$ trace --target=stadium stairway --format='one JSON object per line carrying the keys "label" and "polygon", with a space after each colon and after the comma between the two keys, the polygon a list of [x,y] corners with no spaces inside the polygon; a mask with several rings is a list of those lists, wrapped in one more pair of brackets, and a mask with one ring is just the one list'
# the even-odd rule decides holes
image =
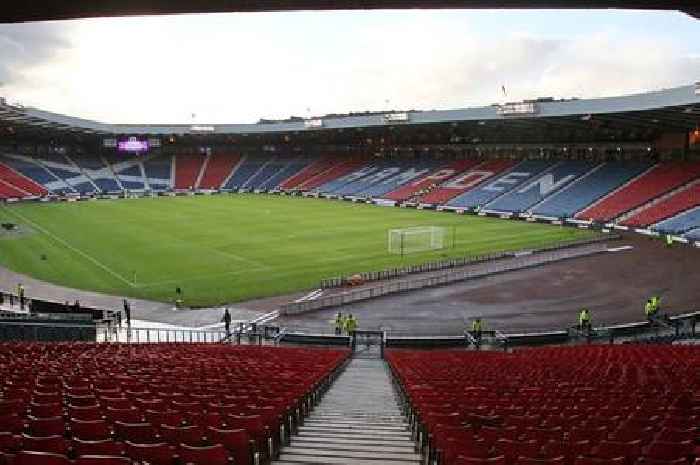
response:
{"label": "stadium stairway", "polygon": [[394,465],[419,465],[421,456],[415,452],[414,445],[406,418],[403,416],[393,389],[389,372],[384,360],[355,358],[350,362],[325,395],[320,403],[299,428],[298,435],[292,436],[291,444],[282,449],[278,460],[273,465],[331,464],[336,465],[373,465],[390,463]]}

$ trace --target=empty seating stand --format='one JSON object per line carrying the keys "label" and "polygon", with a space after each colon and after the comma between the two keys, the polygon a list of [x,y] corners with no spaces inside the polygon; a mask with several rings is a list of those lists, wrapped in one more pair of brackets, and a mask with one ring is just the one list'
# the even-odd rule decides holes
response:
{"label": "empty seating stand", "polygon": [[[517,162],[509,160],[496,160],[485,162],[474,166],[462,173],[452,178],[425,195],[417,199],[418,202],[428,204],[443,204],[454,198],[459,198],[487,180],[497,175],[514,166]],[[453,205],[453,201],[447,204]]]}
{"label": "empty seating stand", "polygon": [[221,188],[224,183],[241,159],[240,155],[232,154],[212,154],[203,172],[198,188],[203,189],[209,189],[213,190]]}
{"label": "empty seating stand", "polygon": [[601,222],[610,221],[658,197],[691,181],[700,176],[700,161],[691,163],[665,163],[658,165],[644,174],[602,200],[594,204],[577,215],[577,218]]}
{"label": "empty seating stand", "polygon": [[513,190],[492,203],[487,205],[488,209],[507,212],[523,212],[548,196],[551,195],[592,169],[596,165],[582,161],[566,161],[557,164],[552,168],[527,182],[523,186]]}
{"label": "empty seating stand", "polygon": [[680,214],[660,222],[653,226],[651,228],[662,233],[677,234],[683,234],[698,228],[700,228],[700,207],[695,207]]}
{"label": "empty seating stand", "polygon": [[[450,206],[469,208],[482,207],[514,189],[534,179],[541,173],[551,168],[555,163],[542,160],[526,160],[514,166],[514,163],[509,161],[502,161],[502,164],[494,169],[482,170],[487,173],[492,173],[496,171],[505,173],[499,176],[490,175],[486,177],[487,181],[480,184],[476,187],[463,193],[449,202]],[[481,171],[481,167],[478,167],[477,171]],[[505,171],[508,167],[513,168]]]}
{"label": "empty seating stand", "polygon": [[569,218],[598,200],[648,169],[652,165],[641,163],[631,163],[609,162],[596,168],[588,174],[561,190],[555,193],[533,209],[533,214],[546,217],[561,218]]}
{"label": "empty seating stand", "polygon": [[194,188],[201,169],[206,157],[202,154],[180,154],[175,157],[175,189],[182,190]]}
{"label": "empty seating stand", "polygon": [[351,172],[357,168],[366,164],[366,161],[359,159],[352,159],[343,161],[337,160],[329,169],[325,170],[303,182],[298,185],[297,189],[308,191],[311,190],[321,190],[321,186],[322,186]]}
{"label": "empty seating stand", "polygon": [[623,222],[624,225],[638,227],[647,226],[658,222],[700,205],[700,182],[697,182],[679,191],[668,197],[641,210]]}
{"label": "empty seating stand", "polygon": [[445,165],[430,173],[416,180],[414,180],[391,192],[386,195],[387,199],[399,201],[404,201],[428,191],[438,186],[445,181],[466,170],[478,164],[478,160],[459,160],[452,163]]}
{"label": "empty seating stand", "polygon": [[348,356],[348,351],[220,345],[216,344],[121,345],[66,343],[46,344],[24,343],[1,343],[0,349],[0,463],[4,465],[103,464],[148,463],[152,465],[175,465],[189,463],[196,465],[238,464],[251,465],[258,459],[265,464],[280,449],[281,441],[300,420],[299,415],[310,408],[311,397],[329,382],[329,377]]}
{"label": "empty seating stand", "polygon": [[19,173],[3,163],[0,163],[0,180],[4,186],[0,186],[4,190],[8,190],[20,194],[19,197],[30,195],[40,196],[46,194],[47,190],[42,185]]}
{"label": "empty seating stand", "polygon": [[421,436],[440,465],[492,464],[513,465],[547,464],[580,465],[637,464],[692,465],[700,451],[697,447],[700,436],[700,346],[642,345],[556,347],[522,350],[511,353],[452,351],[389,351],[387,357],[421,432]]}
{"label": "empty seating stand", "polygon": [[280,183],[280,188],[284,190],[291,190],[300,189],[304,183],[321,174],[328,171],[337,163],[334,159],[326,158],[321,158],[309,164],[300,171]]}

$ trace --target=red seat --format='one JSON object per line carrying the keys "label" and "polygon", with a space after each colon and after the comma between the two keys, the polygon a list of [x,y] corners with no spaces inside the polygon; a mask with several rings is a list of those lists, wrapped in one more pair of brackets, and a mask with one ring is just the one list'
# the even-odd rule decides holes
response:
{"label": "red seat", "polygon": [[622,457],[603,459],[590,457],[578,456],[574,461],[574,465],[624,465],[626,462],[626,458]]}
{"label": "red seat", "polygon": [[63,415],[63,407],[61,403],[31,403],[29,406],[29,411],[31,416],[38,418],[48,418],[55,417]]}
{"label": "red seat", "polygon": [[73,438],[90,441],[94,441],[110,439],[112,436],[111,431],[107,422],[103,420],[85,421],[71,419],[70,428]]}
{"label": "red seat", "polygon": [[74,465],[133,465],[130,459],[125,457],[113,456],[107,456],[93,455],[91,456],[83,456],[79,457],[75,460]]}
{"label": "red seat", "polygon": [[26,451],[22,451],[15,456],[12,465],[71,465],[70,460],[64,455],[44,452]]}
{"label": "red seat", "polygon": [[68,405],[68,417],[75,420],[86,421],[94,421],[103,419],[103,414],[99,406],[76,406]]}
{"label": "red seat", "polygon": [[565,456],[561,456],[553,458],[544,458],[542,459],[525,457],[520,456],[516,461],[516,465],[564,465],[566,462]]}
{"label": "red seat", "polygon": [[148,410],[144,414],[147,421],[157,427],[164,425],[171,426],[182,426],[184,422],[184,416],[180,413],[176,411],[172,410],[162,411],[163,412]]}
{"label": "red seat", "polygon": [[174,446],[182,444],[197,446],[204,444],[204,431],[202,427],[198,426],[192,426],[176,427],[164,425],[161,428],[161,435],[164,441]]}
{"label": "red seat", "polygon": [[6,453],[1,451],[0,452],[0,465],[12,465],[14,461],[15,455],[15,454]]}
{"label": "red seat", "polygon": [[24,434],[22,437],[22,444],[23,450],[28,451],[45,452],[63,455],[68,455],[69,449],[68,443],[62,436],[36,437]]}
{"label": "red seat", "polygon": [[125,449],[122,443],[112,441],[111,439],[92,441],[81,440],[79,439],[73,439],[73,448],[76,456],[91,455],[97,455],[118,456],[123,455]]}
{"label": "red seat", "polygon": [[63,417],[60,416],[47,418],[38,418],[31,416],[28,418],[29,422],[29,431],[31,435],[36,436],[45,437],[58,435],[62,437],[65,433],[65,425]]}
{"label": "red seat", "polygon": [[0,432],[0,452],[13,453],[21,449],[21,442],[19,437],[14,435],[9,432]]}
{"label": "red seat", "polygon": [[0,416],[15,414],[22,415],[26,414],[27,408],[27,404],[23,400],[19,399],[12,399],[8,400],[0,400]]}
{"label": "red seat", "polygon": [[25,424],[20,416],[16,414],[6,415],[0,416],[0,430],[4,432],[11,432],[15,434],[19,434],[23,432],[25,428]]}
{"label": "red seat", "polygon": [[658,460],[641,457],[636,463],[636,465],[686,465],[689,463],[687,459],[683,458],[672,460]]}
{"label": "red seat", "polygon": [[200,447],[183,445],[179,449],[179,456],[181,461],[186,464],[199,465],[228,465],[231,460],[225,447],[220,444]]}
{"label": "red seat", "polygon": [[105,415],[108,421],[111,423],[118,421],[125,423],[138,423],[142,422],[143,418],[142,414],[135,408],[131,409],[119,409],[108,407],[106,410]]}
{"label": "red seat", "polygon": [[90,407],[97,406],[97,399],[94,395],[90,394],[83,395],[67,395],[67,402],[70,406],[79,407]]}
{"label": "red seat", "polygon": [[118,421],[114,423],[116,437],[126,441],[143,444],[154,443],[158,442],[155,429],[151,423],[126,423]]}
{"label": "red seat", "polygon": [[149,444],[138,444],[126,442],[126,455],[133,460],[140,462],[146,462],[152,465],[174,465],[175,459],[173,449],[165,443]]}
{"label": "red seat", "polygon": [[693,429],[680,429],[664,428],[656,437],[656,441],[669,442],[676,442],[695,441],[696,437],[700,437],[700,433]]}
{"label": "red seat", "polygon": [[214,443],[219,443],[226,447],[233,456],[236,464],[248,465],[252,462],[251,445],[251,439],[247,432],[243,429],[239,429],[227,430],[210,427],[207,431],[209,440]]}
{"label": "red seat", "polygon": [[634,463],[642,454],[641,440],[629,442],[605,441],[600,442],[598,446],[593,449],[592,453],[595,457],[607,459],[610,458],[625,457],[630,464]]}
{"label": "red seat", "polygon": [[694,454],[694,448],[692,442],[688,441],[682,442],[668,442],[658,441],[651,444],[644,452],[644,457],[649,459],[667,461],[671,461],[682,458],[686,459]]}
{"label": "red seat", "polygon": [[462,456],[456,458],[454,465],[506,465],[506,461],[505,456],[501,456],[496,457],[488,458],[460,457]]}

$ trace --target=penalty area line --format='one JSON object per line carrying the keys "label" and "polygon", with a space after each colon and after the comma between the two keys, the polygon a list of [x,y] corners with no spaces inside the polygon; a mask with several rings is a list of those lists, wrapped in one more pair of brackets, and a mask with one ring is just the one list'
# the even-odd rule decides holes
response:
{"label": "penalty area line", "polygon": [[10,211],[11,213],[49,237],[75,253],[76,253],[100,268],[126,284],[131,287],[135,287],[134,283],[133,283],[95,258],[83,251],[73,246],[61,238],[19,213],[8,208],[5,208],[6,211]]}

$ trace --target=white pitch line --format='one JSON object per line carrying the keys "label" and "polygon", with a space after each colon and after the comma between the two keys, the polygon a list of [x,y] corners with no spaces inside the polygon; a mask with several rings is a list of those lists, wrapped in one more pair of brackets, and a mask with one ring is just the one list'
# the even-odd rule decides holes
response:
{"label": "white pitch line", "polygon": [[629,250],[633,249],[634,247],[630,245],[625,245],[627,246],[623,246],[614,248],[608,248],[607,251],[610,252],[617,252]]}
{"label": "white pitch line", "polygon": [[6,207],[5,209],[42,232],[57,242],[63,245],[70,250],[80,255],[97,266],[131,287],[135,287],[133,283],[103,263],[93,257],[71,245],[67,242],[36,223],[30,220],[23,215]]}

